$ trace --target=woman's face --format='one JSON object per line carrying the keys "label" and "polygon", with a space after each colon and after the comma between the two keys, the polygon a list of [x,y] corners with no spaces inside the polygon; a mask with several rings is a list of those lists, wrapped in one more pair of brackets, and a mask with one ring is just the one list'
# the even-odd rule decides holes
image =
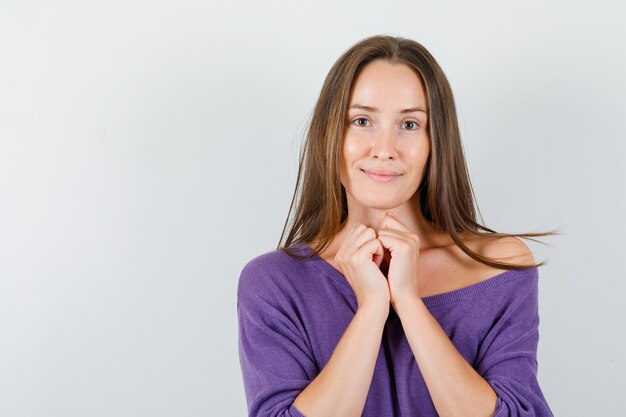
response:
{"label": "woman's face", "polygon": [[364,67],[353,83],[348,106],[346,124],[342,145],[341,182],[345,188],[349,205],[359,204],[369,208],[388,209],[398,207],[410,199],[415,193],[422,179],[430,150],[430,144],[427,126],[427,99],[421,80],[415,72],[405,64],[393,64],[383,60],[375,60]]}

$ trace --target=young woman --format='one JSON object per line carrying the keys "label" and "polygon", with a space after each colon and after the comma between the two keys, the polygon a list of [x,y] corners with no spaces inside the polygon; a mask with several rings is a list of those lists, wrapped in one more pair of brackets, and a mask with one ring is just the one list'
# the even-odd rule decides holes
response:
{"label": "young woman", "polygon": [[546,236],[555,232],[516,234],[499,233],[477,223],[474,198],[463,153],[452,92],[445,75],[430,53],[420,43],[400,37],[374,36],[356,43],[338,59],[325,79],[302,152],[292,207],[296,211],[284,245],[250,260],[242,270],[238,284],[239,355],[250,416],[361,416],[372,417],[411,416],[553,416],[537,380],[538,312],[538,267],[529,248],[517,237]]}

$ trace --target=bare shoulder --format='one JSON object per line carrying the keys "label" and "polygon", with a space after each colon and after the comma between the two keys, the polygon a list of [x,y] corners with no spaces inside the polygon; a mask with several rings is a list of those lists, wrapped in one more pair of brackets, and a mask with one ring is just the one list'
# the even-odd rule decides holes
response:
{"label": "bare shoulder", "polygon": [[507,263],[526,264],[534,264],[535,260],[531,250],[522,240],[514,236],[509,236],[505,237],[484,237],[477,241],[476,246],[477,251],[482,255],[500,261]]}
{"label": "bare shoulder", "polygon": [[[457,245],[447,245],[420,253],[420,264],[419,291],[422,296],[434,295],[468,286],[493,277],[502,273],[503,269],[489,266],[475,260],[465,253]],[[471,251],[500,262],[517,264],[530,265],[535,263],[532,252],[522,240],[516,237],[496,237],[466,234],[462,236],[462,241]]]}

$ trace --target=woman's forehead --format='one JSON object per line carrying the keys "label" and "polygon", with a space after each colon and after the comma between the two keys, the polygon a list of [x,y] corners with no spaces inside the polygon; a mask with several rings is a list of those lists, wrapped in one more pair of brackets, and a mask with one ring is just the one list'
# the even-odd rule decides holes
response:
{"label": "woman's forehead", "polygon": [[404,63],[391,63],[387,61],[378,60],[370,63],[363,68],[354,81],[351,90],[348,107],[372,111],[402,111],[408,109],[419,108],[426,112],[427,106],[427,97],[421,80],[414,70]]}

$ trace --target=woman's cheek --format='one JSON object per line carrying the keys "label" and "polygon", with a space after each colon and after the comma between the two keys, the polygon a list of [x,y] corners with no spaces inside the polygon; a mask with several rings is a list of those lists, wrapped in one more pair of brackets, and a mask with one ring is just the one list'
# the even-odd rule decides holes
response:
{"label": "woman's cheek", "polygon": [[344,145],[344,154],[348,156],[356,155],[358,151],[358,147],[355,141],[351,140],[347,138]]}

